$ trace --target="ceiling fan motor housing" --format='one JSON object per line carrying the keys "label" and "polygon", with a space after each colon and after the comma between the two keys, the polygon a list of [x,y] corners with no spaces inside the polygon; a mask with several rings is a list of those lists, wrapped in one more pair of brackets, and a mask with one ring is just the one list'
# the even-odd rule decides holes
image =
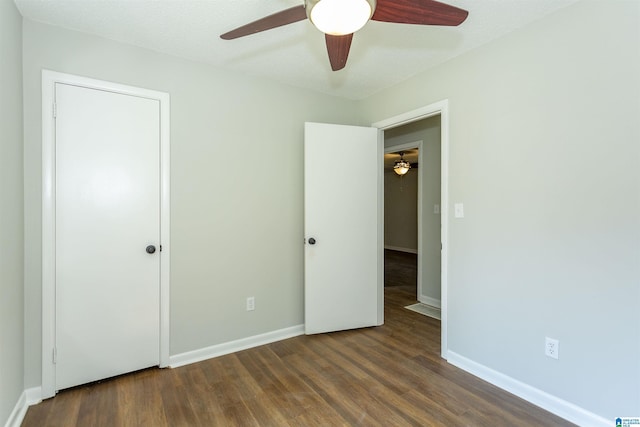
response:
{"label": "ceiling fan motor housing", "polygon": [[338,36],[351,34],[361,29],[372,16],[375,10],[377,4],[377,0],[305,0],[305,7],[308,19],[312,22],[315,27],[326,34]]}

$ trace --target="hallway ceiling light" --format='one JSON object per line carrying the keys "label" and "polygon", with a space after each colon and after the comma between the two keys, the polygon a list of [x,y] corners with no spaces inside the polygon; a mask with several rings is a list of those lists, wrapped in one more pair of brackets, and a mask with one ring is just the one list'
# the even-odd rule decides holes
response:
{"label": "hallway ceiling light", "polygon": [[393,168],[395,173],[400,176],[404,175],[408,172],[411,167],[410,163],[406,161],[403,159],[404,153],[405,152],[399,152],[400,156],[401,156],[400,160],[396,161]]}

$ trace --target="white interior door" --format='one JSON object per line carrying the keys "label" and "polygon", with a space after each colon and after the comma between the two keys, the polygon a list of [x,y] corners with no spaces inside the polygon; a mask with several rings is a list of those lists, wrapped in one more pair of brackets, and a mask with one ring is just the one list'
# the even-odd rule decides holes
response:
{"label": "white interior door", "polygon": [[[160,184],[160,128],[159,101],[140,97],[64,84],[56,83],[55,159],[55,238],[56,390],[77,385],[159,364],[160,306]],[[155,253],[146,253],[147,245],[157,246]]]}
{"label": "white interior door", "polygon": [[383,323],[382,266],[381,188],[382,160],[382,143],[378,138],[378,129],[315,123],[305,123],[305,333],[311,334],[379,325]]}

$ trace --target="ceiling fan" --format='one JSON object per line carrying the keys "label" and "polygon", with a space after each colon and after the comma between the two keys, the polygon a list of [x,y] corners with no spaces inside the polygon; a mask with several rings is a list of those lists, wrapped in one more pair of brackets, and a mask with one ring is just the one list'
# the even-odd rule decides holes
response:
{"label": "ceiling fan", "polygon": [[354,33],[364,26],[370,19],[382,22],[424,25],[456,26],[462,23],[468,16],[468,11],[433,0],[304,0],[304,4],[281,11],[237,28],[219,36],[226,41],[297,22],[308,18],[318,29],[324,33],[330,62],[333,72],[345,67]]}

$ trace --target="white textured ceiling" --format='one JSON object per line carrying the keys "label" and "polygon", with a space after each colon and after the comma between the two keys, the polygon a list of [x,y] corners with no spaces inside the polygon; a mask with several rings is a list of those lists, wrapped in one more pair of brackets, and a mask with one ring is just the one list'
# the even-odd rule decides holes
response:
{"label": "white textured ceiling", "polygon": [[384,23],[372,21],[355,34],[346,68],[337,72],[331,71],[322,34],[307,20],[231,41],[220,40],[219,35],[239,26],[287,8],[301,4],[304,0],[15,0],[16,5],[25,18],[100,36],[184,58],[211,64],[235,72],[262,77],[350,99],[361,99],[525,25],[578,0],[443,0],[449,4],[468,10],[469,16],[460,27],[431,27]]}

